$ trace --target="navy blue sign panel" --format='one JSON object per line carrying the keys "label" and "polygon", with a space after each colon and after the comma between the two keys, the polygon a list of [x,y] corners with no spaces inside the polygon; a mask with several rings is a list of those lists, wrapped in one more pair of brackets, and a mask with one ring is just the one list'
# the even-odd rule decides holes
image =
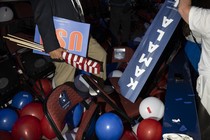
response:
{"label": "navy blue sign panel", "polygon": [[189,62],[187,61],[187,57],[186,57],[183,49],[173,60],[171,64],[169,65],[169,69],[167,85],[167,90],[165,98],[165,111],[163,119],[163,135],[167,136],[168,138],[176,137],[174,136],[180,137],[181,135],[179,134],[185,134],[185,138],[187,135],[195,140],[201,140],[201,137],[198,117],[195,98],[195,94],[192,85],[191,76],[189,66]]}
{"label": "navy blue sign panel", "polygon": [[201,45],[190,41],[186,41],[185,47],[185,51],[186,55],[187,56],[195,71],[198,72],[198,64],[200,59],[201,51]]}
{"label": "navy blue sign panel", "polygon": [[139,45],[130,61],[118,83],[120,87],[122,95],[126,98],[132,102],[135,102],[136,99],[140,93],[142,89],[153,69],[160,57],[167,44],[178,24],[181,18],[180,15],[177,10],[178,2],[177,0],[166,0],[157,14],[152,23],[146,32],[143,38],[143,39]]}

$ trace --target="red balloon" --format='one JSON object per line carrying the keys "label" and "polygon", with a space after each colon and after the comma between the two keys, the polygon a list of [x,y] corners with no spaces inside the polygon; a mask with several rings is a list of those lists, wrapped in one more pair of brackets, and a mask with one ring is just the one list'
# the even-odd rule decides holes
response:
{"label": "red balloon", "polygon": [[145,119],[140,122],[137,129],[137,134],[138,140],[161,140],[162,136],[162,126],[160,122],[156,120],[152,119],[148,118],[150,119]]}
{"label": "red balloon", "polygon": [[42,108],[42,103],[38,102],[32,102],[30,103],[23,107],[23,108],[20,112],[20,117],[24,116],[29,115],[33,116],[37,118],[41,121],[41,120],[44,116],[43,107]]}
{"label": "red balloon", "polygon": [[22,139],[27,140],[40,140],[42,136],[40,121],[40,120],[35,117],[30,115],[25,115],[27,116],[20,117],[16,122],[13,127],[12,132],[13,140],[18,140]]}
{"label": "red balloon", "polygon": [[138,139],[135,133],[131,130],[124,130],[122,137],[121,136],[120,140],[138,140]]}
{"label": "red balloon", "polygon": [[13,140],[11,133],[6,131],[0,131],[0,139],[3,140]]}
{"label": "red balloon", "polygon": [[56,135],[53,129],[48,121],[46,117],[43,117],[41,121],[41,128],[43,136],[44,136],[49,139],[52,139],[56,137]]}
{"label": "red balloon", "polygon": [[53,88],[52,89],[52,84],[50,80],[46,78],[44,79],[40,79],[36,81],[34,86],[33,87],[36,92],[38,95],[42,95],[43,96],[41,92],[42,90],[44,93],[44,97],[45,97],[49,94],[50,94]]}

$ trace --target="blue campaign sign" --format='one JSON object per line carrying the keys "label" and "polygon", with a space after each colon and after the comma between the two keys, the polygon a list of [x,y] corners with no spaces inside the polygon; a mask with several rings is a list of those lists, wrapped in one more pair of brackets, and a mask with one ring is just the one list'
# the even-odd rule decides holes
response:
{"label": "blue campaign sign", "polygon": [[152,23],[146,32],[141,42],[135,52],[119,81],[118,83],[120,87],[122,95],[126,98],[130,100],[131,102],[135,102],[136,99],[140,93],[143,87],[157,62],[166,46],[173,33],[181,18],[177,10],[178,2],[178,0],[166,0],[163,4]]}
{"label": "blue campaign sign", "polygon": [[[90,28],[90,24],[78,22],[62,18],[57,17],[53,17],[55,29],[56,29],[56,35],[59,43],[61,47],[65,49],[70,53],[78,55],[84,57],[86,57],[88,48],[89,34]],[[36,42],[42,44],[42,40],[37,26],[36,25],[35,31],[34,42]],[[46,53],[35,50],[32,52],[45,55],[49,55]]]}

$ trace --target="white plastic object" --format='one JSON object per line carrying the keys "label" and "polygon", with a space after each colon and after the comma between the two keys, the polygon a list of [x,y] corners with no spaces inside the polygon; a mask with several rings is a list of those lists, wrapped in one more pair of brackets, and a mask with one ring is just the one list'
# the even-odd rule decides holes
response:
{"label": "white plastic object", "polygon": [[6,6],[2,6],[4,7],[0,7],[0,22],[4,22],[12,20],[14,16],[14,14],[11,8],[10,8]]}
{"label": "white plastic object", "polygon": [[143,99],[139,106],[139,112],[142,118],[145,119],[150,118],[154,119],[158,121],[163,117],[165,109],[165,107],[162,101],[156,97],[148,97],[144,99]]}
{"label": "white plastic object", "polygon": [[114,77],[121,77],[123,73],[121,72],[123,71],[117,70],[113,70],[108,76],[109,78]]}

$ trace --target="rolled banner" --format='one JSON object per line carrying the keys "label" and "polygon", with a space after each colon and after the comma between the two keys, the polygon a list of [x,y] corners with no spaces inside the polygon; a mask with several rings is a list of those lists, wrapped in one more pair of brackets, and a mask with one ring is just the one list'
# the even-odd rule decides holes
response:
{"label": "rolled banner", "polygon": [[94,61],[90,59],[73,54],[67,52],[63,52],[62,55],[62,56],[66,63],[67,63],[78,69],[85,71],[89,73],[96,74],[100,74],[101,70],[101,66],[99,62]]}

